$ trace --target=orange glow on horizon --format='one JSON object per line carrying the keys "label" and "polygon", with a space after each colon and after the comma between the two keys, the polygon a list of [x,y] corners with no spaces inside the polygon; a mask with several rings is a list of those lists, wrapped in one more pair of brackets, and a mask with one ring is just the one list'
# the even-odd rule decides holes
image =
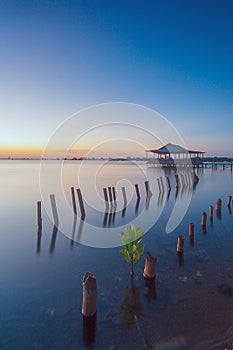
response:
{"label": "orange glow on horizon", "polygon": [[43,152],[44,151],[40,148],[23,148],[21,147],[17,148],[13,148],[4,147],[0,148],[0,157],[3,158],[9,158],[7,157],[14,158],[39,158],[42,156]]}

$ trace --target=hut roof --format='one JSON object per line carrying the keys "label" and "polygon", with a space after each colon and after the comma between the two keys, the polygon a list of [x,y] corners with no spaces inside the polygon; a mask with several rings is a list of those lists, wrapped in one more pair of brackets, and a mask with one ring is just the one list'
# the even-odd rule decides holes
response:
{"label": "hut roof", "polygon": [[201,153],[200,154],[206,153],[202,151],[190,150],[189,150],[181,146],[169,143],[165,145],[158,149],[152,150],[146,150],[146,152],[150,152],[160,154],[180,154],[182,153],[197,154]]}

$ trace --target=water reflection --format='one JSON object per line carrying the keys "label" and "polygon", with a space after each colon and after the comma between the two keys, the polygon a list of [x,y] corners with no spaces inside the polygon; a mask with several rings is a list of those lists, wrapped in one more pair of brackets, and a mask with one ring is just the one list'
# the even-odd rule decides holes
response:
{"label": "water reflection", "polygon": [[83,230],[84,224],[84,220],[82,219],[81,218],[79,224],[78,228],[76,242],[80,242]]}
{"label": "water reflection", "polygon": [[140,292],[139,288],[135,286],[133,277],[131,278],[128,286],[126,287],[122,302],[121,301],[120,310],[121,321],[129,327],[131,327],[135,322],[138,316],[142,315],[142,305],[140,297]]}
{"label": "water reflection", "polygon": [[156,285],[155,278],[151,279],[148,279],[144,278],[145,290],[146,297],[148,302],[152,300],[156,300],[157,294],[156,289]]}
{"label": "water reflection", "polygon": [[70,239],[71,245],[72,248],[75,240],[75,234],[77,222],[77,217],[75,214],[74,217],[72,229],[71,240]]}
{"label": "water reflection", "polygon": [[184,267],[184,254],[183,253],[177,252],[178,263],[180,267]]}
{"label": "water reflection", "polygon": [[53,228],[51,239],[50,243],[50,247],[49,250],[50,254],[53,254],[55,247],[57,235],[58,229],[56,225],[54,225]]}
{"label": "water reflection", "polygon": [[87,349],[91,350],[94,346],[96,337],[96,333],[97,329],[96,324],[96,313],[94,316],[88,317],[83,316],[83,340],[85,345]]}
{"label": "water reflection", "polygon": [[41,248],[41,244],[42,230],[42,226],[41,223],[38,227],[37,236],[37,246],[36,250],[37,254],[40,254]]}

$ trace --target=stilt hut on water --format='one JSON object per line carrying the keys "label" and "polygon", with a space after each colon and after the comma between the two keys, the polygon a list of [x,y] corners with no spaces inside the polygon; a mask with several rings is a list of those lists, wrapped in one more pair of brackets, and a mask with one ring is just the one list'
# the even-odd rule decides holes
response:
{"label": "stilt hut on water", "polygon": [[169,143],[157,149],[145,150],[147,159],[148,157],[149,152],[153,154],[155,159],[155,162],[165,166],[189,165],[194,166],[200,166],[202,163],[203,157],[205,152],[202,151],[192,150],[187,149],[179,145]]}

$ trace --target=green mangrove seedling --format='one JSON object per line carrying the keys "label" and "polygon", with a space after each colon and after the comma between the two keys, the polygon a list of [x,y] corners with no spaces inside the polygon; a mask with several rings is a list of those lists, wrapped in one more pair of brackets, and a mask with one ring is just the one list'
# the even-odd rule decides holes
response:
{"label": "green mangrove seedling", "polygon": [[131,227],[125,229],[125,234],[121,232],[121,238],[122,244],[124,248],[120,250],[120,254],[123,255],[126,261],[131,264],[131,269],[130,273],[132,277],[134,274],[134,266],[133,264],[139,261],[141,256],[144,252],[144,244],[140,244],[142,239],[143,234],[144,236],[144,231],[140,228],[137,229],[134,225],[129,226]]}

